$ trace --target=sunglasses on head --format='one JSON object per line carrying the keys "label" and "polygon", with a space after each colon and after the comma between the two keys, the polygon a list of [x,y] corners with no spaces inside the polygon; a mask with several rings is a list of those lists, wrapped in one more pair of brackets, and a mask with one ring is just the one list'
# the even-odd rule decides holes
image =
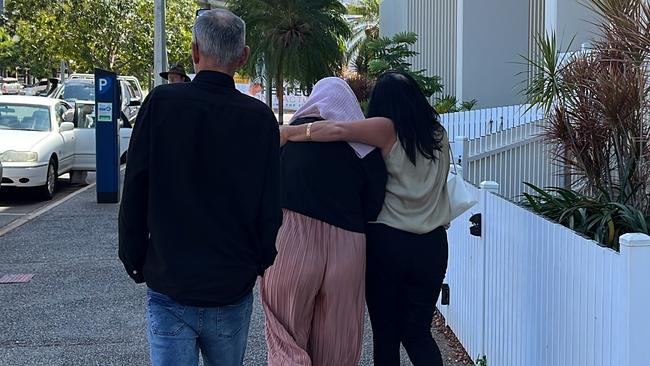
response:
{"label": "sunglasses on head", "polygon": [[202,15],[208,11],[212,9],[206,8],[202,8],[204,9],[200,9],[196,11],[196,17],[198,17]]}

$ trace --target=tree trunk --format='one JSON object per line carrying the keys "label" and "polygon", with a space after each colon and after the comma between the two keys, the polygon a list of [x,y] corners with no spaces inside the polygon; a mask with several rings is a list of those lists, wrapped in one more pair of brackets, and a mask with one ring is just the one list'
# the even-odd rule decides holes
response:
{"label": "tree trunk", "polygon": [[281,126],[283,123],[284,105],[284,94],[283,77],[283,73],[282,66],[280,63],[276,77],[276,92],[278,100],[278,121]]}
{"label": "tree trunk", "polygon": [[266,71],[265,90],[266,102],[269,107],[269,108],[273,109],[273,99],[272,95],[273,87],[273,76],[270,70],[267,67]]}

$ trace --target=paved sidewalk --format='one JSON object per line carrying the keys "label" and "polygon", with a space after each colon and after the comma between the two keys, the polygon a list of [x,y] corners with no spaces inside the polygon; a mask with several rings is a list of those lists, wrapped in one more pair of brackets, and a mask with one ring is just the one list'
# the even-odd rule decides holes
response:
{"label": "paved sidewalk", "polygon": [[[0,285],[0,366],[35,365],[149,365],[145,326],[145,287],[133,283],[127,276],[117,258],[117,205],[99,205],[95,203],[95,189],[89,189],[31,222],[0,238],[0,275],[12,273],[35,273],[31,282],[24,284]],[[266,353],[263,326],[263,312],[256,298],[245,365],[266,365]],[[361,365],[371,365],[371,334],[367,320]]]}

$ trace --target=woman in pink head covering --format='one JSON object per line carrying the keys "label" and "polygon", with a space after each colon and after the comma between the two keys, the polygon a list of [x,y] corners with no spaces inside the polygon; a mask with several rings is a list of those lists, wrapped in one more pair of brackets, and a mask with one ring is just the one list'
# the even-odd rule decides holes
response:
{"label": "woman in pink head covering", "polygon": [[[368,145],[342,142],[325,143],[309,142],[305,143],[287,143],[281,150],[282,195],[284,220],[277,239],[278,255],[273,266],[266,272],[261,283],[261,296],[266,318],[266,330],[269,365],[351,366],[359,363],[363,330],[365,291],[365,225],[376,218],[383,204],[387,174],[380,151]],[[294,116],[290,124],[295,125],[309,124],[319,120],[351,121],[364,118],[355,95],[345,81],[339,78],[330,77],[317,82],[307,102]]]}

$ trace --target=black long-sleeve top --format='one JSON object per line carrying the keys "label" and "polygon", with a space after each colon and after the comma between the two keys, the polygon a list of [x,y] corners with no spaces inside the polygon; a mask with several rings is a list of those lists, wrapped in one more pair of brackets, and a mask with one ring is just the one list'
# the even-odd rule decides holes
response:
{"label": "black long-sleeve top", "polygon": [[250,293],[258,276],[273,263],[276,254],[275,239],[282,220],[279,173],[279,132],[276,119],[271,110],[261,102],[237,91],[232,77],[217,72],[201,71],[191,83],[163,85],[152,90],[144,102],[138,115],[128,151],[128,161],[119,218],[119,256],[130,276],[138,283],[145,281],[149,287],[187,305],[198,306],[220,306],[234,303]]}
{"label": "black long-sleeve top", "polygon": [[[289,142],[282,148],[281,155],[282,207],[287,209],[328,223],[346,230],[356,232],[365,232],[365,224],[376,219],[383,205],[387,175],[385,164],[378,148],[374,150],[361,160],[347,142],[305,142],[293,143]],[[296,119],[292,124],[302,124],[319,120],[315,118]]]}

